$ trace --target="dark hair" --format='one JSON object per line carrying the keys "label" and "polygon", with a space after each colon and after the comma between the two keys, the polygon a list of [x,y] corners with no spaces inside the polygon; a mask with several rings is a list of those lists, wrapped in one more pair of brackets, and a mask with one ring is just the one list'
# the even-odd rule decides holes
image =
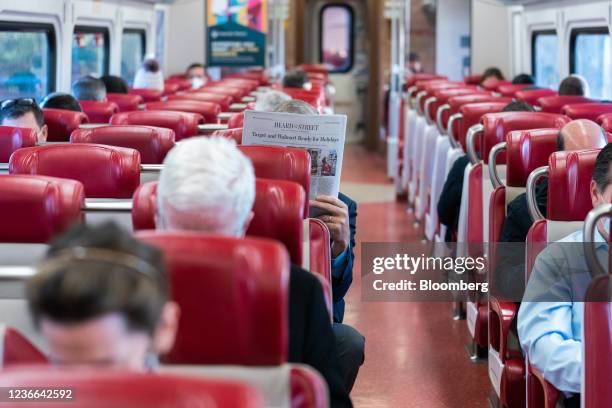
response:
{"label": "dark hair", "polygon": [[149,72],[154,73],[158,72],[160,70],[160,66],[157,60],[150,58],[145,60],[144,60],[142,65],[145,71]]}
{"label": "dark hair", "polygon": [[569,76],[562,81],[559,86],[559,90],[558,91],[559,95],[570,95],[583,96],[585,92],[584,86],[582,81],[580,78],[573,76]]}
{"label": "dark hair", "polygon": [[168,290],[162,255],[160,251],[135,239],[112,222],[95,227],[83,225],[76,226],[52,242],[45,261],[40,267],[38,273],[28,282],[27,295],[34,322],[38,325],[42,317],[47,317],[55,321],[65,323],[78,323],[110,313],[119,313],[124,317],[128,327],[133,330],[145,331],[151,335],[157,326],[163,307],[168,297]]}
{"label": "dark hair", "polygon": [[[42,111],[35,100],[26,98],[20,98],[10,101],[14,103],[8,103],[6,107],[3,107],[0,111],[0,124],[3,124],[4,120],[9,119],[16,119],[20,118],[28,113],[32,113],[34,116],[38,126],[41,128],[44,126],[44,116]],[[8,102],[7,101],[3,101],[3,105]]]}
{"label": "dark hair", "polygon": [[106,88],[104,83],[100,79],[89,76],[85,76],[80,78],[72,84],[72,93],[78,100],[89,101],[103,101],[106,97]]}
{"label": "dark hair", "polygon": [[494,77],[499,80],[504,80],[505,78],[502,73],[500,69],[496,67],[491,67],[486,69],[482,75],[481,80],[481,84],[489,77]]}
{"label": "dark hair", "polygon": [[302,70],[298,69],[289,70],[285,75],[283,79],[283,87],[290,88],[303,88],[305,84],[310,81],[308,76],[306,72]]}
{"label": "dark hair", "polygon": [[522,73],[513,78],[512,83],[513,84],[522,84],[533,85],[535,82],[532,76],[528,74]]}
{"label": "dark hair", "polygon": [[200,63],[191,63],[186,70],[186,72],[190,71],[191,69],[200,68],[205,68],[204,64]]}
{"label": "dark hair", "polygon": [[129,90],[127,82],[122,78],[118,76],[109,75],[105,75],[99,79],[104,83],[107,93],[127,94]]}
{"label": "dark hair", "polygon": [[523,101],[513,101],[506,105],[501,111],[502,112],[535,112],[535,108],[531,105]]}
{"label": "dark hair", "polygon": [[608,143],[599,153],[597,156],[593,172],[592,178],[595,182],[599,191],[603,192],[605,189],[611,182],[609,174],[610,174],[610,165],[612,161],[612,143]]}
{"label": "dark hair", "polygon": [[415,62],[420,61],[420,57],[418,53],[414,52],[410,52],[408,57],[408,61],[411,62]]}
{"label": "dark hair", "polygon": [[78,101],[75,97],[70,94],[58,92],[54,92],[46,96],[41,103],[41,108],[46,108],[66,110],[78,112],[83,111]]}
{"label": "dark hair", "polygon": [[563,151],[565,150],[564,145],[564,138],[562,132],[563,131],[559,131],[557,135],[556,142],[557,151]]}

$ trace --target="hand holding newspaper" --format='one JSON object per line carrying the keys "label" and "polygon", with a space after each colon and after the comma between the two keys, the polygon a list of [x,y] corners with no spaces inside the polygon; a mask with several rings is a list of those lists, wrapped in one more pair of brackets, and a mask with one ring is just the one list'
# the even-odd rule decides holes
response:
{"label": "hand holding newspaper", "polygon": [[339,192],[347,119],[346,115],[309,115],[252,111],[245,111],[242,145],[265,145],[301,148],[308,150],[311,158],[311,175],[310,198],[314,199],[322,194],[337,197]]}

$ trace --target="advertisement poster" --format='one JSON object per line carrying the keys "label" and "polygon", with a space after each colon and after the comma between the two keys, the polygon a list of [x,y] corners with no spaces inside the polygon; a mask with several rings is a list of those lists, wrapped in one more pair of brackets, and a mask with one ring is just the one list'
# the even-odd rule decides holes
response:
{"label": "advertisement poster", "polygon": [[266,53],[266,34],[268,30],[267,5],[267,0],[207,0],[207,15],[208,39],[207,44],[208,66],[213,67],[239,67],[264,66]]}

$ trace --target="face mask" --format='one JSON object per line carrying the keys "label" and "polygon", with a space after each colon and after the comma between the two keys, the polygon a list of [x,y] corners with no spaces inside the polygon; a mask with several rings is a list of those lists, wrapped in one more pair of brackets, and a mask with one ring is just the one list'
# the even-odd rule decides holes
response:
{"label": "face mask", "polygon": [[202,87],[205,83],[205,81],[203,78],[199,77],[192,77],[191,80],[192,88],[198,88]]}

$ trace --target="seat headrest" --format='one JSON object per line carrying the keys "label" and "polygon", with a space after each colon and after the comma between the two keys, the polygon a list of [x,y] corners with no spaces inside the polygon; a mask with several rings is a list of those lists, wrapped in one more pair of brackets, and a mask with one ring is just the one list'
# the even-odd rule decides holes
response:
{"label": "seat headrest", "polygon": [[600,115],[608,113],[612,113],[612,103],[581,103],[577,104],[571,104],[567,105],[562,108],[562,113],[568,116],[573,120],[578,119],[589,119],[595,122]]}
{"label": "seat headrest", "polygon": [[131,198],[134,192],[140,183],[140,155],[137,150],[104,145],[74,143],[76,144],[48,145],[31,147],[18,150],[11,156],[9,170],[11,174],[30,174],[64,178],[80,181],[84,186],[86,198]]}
{"label": "seat headrest", "polygon": [[509,81],[505,80],[488,80],[484,82],[486,83],[481,84],[480,86],[487,90],[492,91],[499,92],[499,87],[513,84]]}
{"label": "seat headrest", "polygon": [[557,114],[537,112],[500,112],[496,113],[488,113],[482,116],[481,121],[483,128],[483,145],[481,151],[481,157],[485,163],[488,163],[488,156],[491,149],[497,144],[505,140],[506,135],[509,131],[548,128],[554,128],[559,129],[569,122],[569,118],[563,115]]}
{"label": "seat headrest", "polygon": [[590,184],[595,163],[599,150],[583,150],[585,151],[554,152],[549,159],[549,167],[548,198],[547,219],[557,221],[583,221],[592,207],[590,192]]}
{"label": "seat headrest", "polygon": [[82,220],[82,208],[85,198],[84,187],[80,182],[72,180],[30,175],[0,175],[0,242],[19,243],[45,243],[58,234],[64,231],[72,224]]}
{"label": "seat headrest", "polygon": [[212,136],[218,136],[233,139],[236,143],[237,145],[241,145],[242,141],[243,129],[242,127],[238,128],[230,129],[217,130],[213,132]]}
{"label": "seat headrest", "polygon": [[114,114],[110,121],[110,125],[135,125],[152,126],[172,129],[175,133],[175,137],[176,141],[195,136],[199,134],[198,126],[204,123],[204,118],[201,114],[175,111],[168,111],[155,110],[151,111],[136,111]]}
{"label": "seat headrest", "polygon": [[604,114],[599,116],[596,121],[608,133],[612,132],[612,113],[608,113],[610,114]]}
{"label": "seat headrest", "polygon": [[506,97],[496,97],[489,94],[490,93],[475,93],[464,95],[453,96],[448,99],[448,103],[450,106],[450,110],[451,114],[458,113],[461,106],[474,103],[495,102],[508,104],[508,103],[512,102],[512,98]]}
{"label": "seat headrest", "polygon": [[228,123],[228,127],[233,129],[234,128],[243,128],[244,126],[244,112],[239,112],[235,113],[229,118]]}
{"label": "seat headrest", "polygon": [[445,80],[448,78],[445,76],[434,75],[432,74],[426,74],[422,73],[420,74],[416,74],[409,76],[406,80],[406,86],[409,87],[415,86],[417,82],[421,81],[436,80]]}
{"label": "seat headrest", "polygon": [[140,105],[144,103],[143,98],[139,95],[127,94],[107,93],[107,100],[116,104],[119,108],[119,112],[124,112],[138,110]]}
{"label": "seat headrest", "polygon": [[517,92],[522,90],[532,85],[526,84],[505,84],[507,85],[502,85],[498,87],[497,92],[502,95],[500,96],[509,97],[514,97],[516,93]]}
{"label": "seat headrest", "polygon": [[418,92],[425,90],[429,85],[429,87],[435,84],[446,84],[450,83],[450,81],[446,79],[437,78],[435,79],[429,79],[419,80],[415,82],[415,86],[416,86]]}
{"label": "seat headrest", "polygon": [[[307,150],[295,148],[268,146],[238,146],[239,150],[249,158],[253,164],[256,177],[277,180],[293,181],[301,185],[306,193],[306,197],[310,197],[310,186],[311,164],[310,155]],[[309,204],[307,199],[304,208],[304,217],[307,217],[309,209]]]}
{"label": "seat headrest", "polygon": [[459,135],[458,140],[462,147],[466,148],[466,134],[470,127],[479,123],[483,115],[494,112],[499,112],[508,104],[505,102],[499,102],[496,97],[495,102],[486,102],[466,103],[460,106],[458,112],[463,115],[459,129]]}
{"label": "seat headrest", "polygon": [[202,115],[206,123],[216,123],[218,114],[221,112],[221,108],[219,104],[213,102],[209,102],[189,100],[169,100],[171,101],[145,103],[145,110],[150,111],[160,110],[163,111],[176,111],[196,113]]}
{"label": "seat headrest", "polygon": [[227,95],[207,93],[201,92],[194,92],[190,93],[186,93],[174,95],[169,95],[166,100],[191,100],[208,102],[212,102],[216,103],[220,105],[222,111],[228,111],[233,99],[232,97]]}
{"label": "seat headrest", "polygon": [[84,101],[83,101],[79,101],[79,102],[84,113],[86,113],[91,123],[108,123],[113,114],[118,113],[119,109],[118,105],[113,102]]}
{"label": "seat headrest", "polygon": [[132,95],[138,95],[142,97],[145,103],[150,102],[159,101],[163,95],[163,91],[155,89],[137,88],[129,88],[128,93]]}
{"label": "seat headrest", "polygon": [[460,87],[445,88],[441,89],[437,89],[432,92],[432,96],[436,97],[440,103],[445,103],[450,98],[455,96],[466,95],[473,95],[478,94],[491,96],[491,94],[483,91],[478,91],[475,86],[468,86],[464,85]]}
{"label": "seat headrest", "polygon": [[163,82],[166,84],[172,83],[177,85],[178,87],[178,91],[183,91],[188,90],[192,88],[192,84],[190,80],[185,77],[175,76],[173,76],[168,78]]}
{"label": "seat headrest", "polygon": [[8,163],[11,154],[19,148],[35,146],[37,143],[37,134],[35,130],[30,128],[24,128],[8,126],[0,126],[0,163]]}
{"label": "seat headrest", "polygon": [[535,129],[531,130],[510,131],[506,136],[507,149],[506,160],[506,185],[510,187],[525,187],[529,174],[537,168],[548,164],[548,160],[551,154],[557,151],[557,137],[559,133],[559,129]]}
{"label": "seat headrest", "polygon": [[477,85],[481,82],[482,78],[482,75],[469,75],[464,77],[464,81],[466,84],[470,84]]}
{"label": "seat headrest", "polygon": [[71,143],[81,143],[100,144],[134,149],[140,152],[141,159],[141,163],[146,164],[162,164],[166,154],[175,146],[175,136],[174,131],[170,129],[147,126],[140,126],[121,125],[117,126],[106,126],[84,129],[78,129],[73,132],[71,136]]}
{"label": "seat headrest", "polygon": [[317,93],[306,91],[301,89],[293,88],[283,88],[282,91],[294,99],[301,100],[311,105],[316,108],[322,104],[321,95]]}
{"label": "seat headrest", "polygon": [[227,95],[232,97],[234,102],[240,102],[241,98],[242,98],[248,94],[245,89],[240,88],[231,86],[220,85],[216,85],[207,85],[199,90],[202,92],[220,94]]}
{"label": "seat headrest", "polygon": [[556,95],[552,96],[547,96],[538,98],[536,105],[540,106],[542,112],[555,113],[561,113],[562,109],[565,105],[571,104],[575,104],[595,102],[594,100],[587,98],[583,96],[571,95]]}
{"label": "seat headrest", "polygon": [[288,253],[281,244],[271,240],[248,238],[232,238],[192,233],[160,232],[147,231],[135,234],[138,238],[161,249],[164,253],[168,272],[172,299],[180,305],[181,311],[178,333],[174,347],[164,359],[167,363],[180,364],[278,365],[287,361],[289,268],[290,264]]}
{"label": "seat headrest", "polygon": [[43,364],[47,363],[47,359],[44,354],[31,343],[28,339],[15,329],[0,324],[0,364],[3,368],[8,366],[28,364],[28,365],[39,364]]}
{"label": "seat headrest", "polygon": [[66,142],[70,139],[70,134],[82,124],[90,122],[86,114],[82,112],[77,112],[66,110],[43,108],[44,121],[48,128],[48,134],[47,141],[52,142]]}
{"label": "seat headrest", "polygon": [[532,89],[528,90],[523,90],[516,92],[514,96],[517,100],[525,102],[532,105],[536,105],[539,98],[547,96],[553,96],[557,95],[557,92],[551,89]]}
{"label": "seat headrest", "polygon": [[102,400],[104,406],[141,408],[150,407],[165,407],[188,408],[196,406],[217,407],[238,407],[259,408],[264,407],[261,392],[252,386],[239,381],[162,373],[143,373],[126,370],[79,367],[70,368],[48,367],[31,367],[8,370],[0,377],[0,386],[13,388],[18,387],[57,389],[65,390],[68,383],[72,392],[72,399],[53,402],[54,406],[80,408],[100,406]]}
{"label": "seat headrest", "polygon": [[166,81],[164,84],[163,96],[166,96],[174,94],[179,91],[180,87],[179,83],[174,82],[170,82]]}

